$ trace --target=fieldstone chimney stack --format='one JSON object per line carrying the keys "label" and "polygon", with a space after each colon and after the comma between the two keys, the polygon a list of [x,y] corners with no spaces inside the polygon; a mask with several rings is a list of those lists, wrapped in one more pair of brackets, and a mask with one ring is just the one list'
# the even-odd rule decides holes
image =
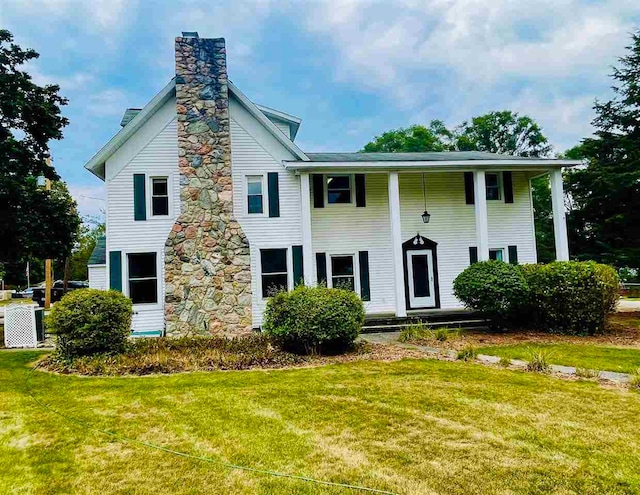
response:
{"label": "fieldstone chimney stack", "polygon": [[211,39],[199,38],[197,33],[185,33],[175,41],[176,81],[176,107],[177,113],[181,211],[165,244],[165,309],[167,335],[186,335],[211,333],[237,335],[251,331],[251,278],[249,244],[233,214],[233,203],[228,90],[225,43],[223,38]]}

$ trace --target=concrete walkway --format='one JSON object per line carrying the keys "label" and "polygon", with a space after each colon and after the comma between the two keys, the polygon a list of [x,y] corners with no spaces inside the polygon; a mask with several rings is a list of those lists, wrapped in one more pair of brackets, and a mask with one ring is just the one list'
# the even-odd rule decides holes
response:
{"label": "concrete walkway", "polygon": [[[403,348],[416,350],[438,357],[443,357],[449,359],[457,359],[457,352],[452,350],[445,349],[399,342],[398,339],[401,332],[382,332],[380,333],[361,334],[361,339],[367,342],[396,345]],[[622,384],[628,383],[632,378],[630,374],[607,371],[600,371],[594,370],[594,374],[597,374],[598,379],[612,382]],[[549,367],[551,372],[570,376],[576,376],[576,367],[557,365],[550,365]],[[502,358],[496,356],[478,354],[476,360],[484,364],[498,364]],[[510,360],[511,366],[522,369],[526,369],[528,363],[524,360]]]}
{"label": "concrete walkway", "polygon": [[618,312],[640,312],[640,300],[637,301],[635,300],[620,299],[617,305],[616,310]]}

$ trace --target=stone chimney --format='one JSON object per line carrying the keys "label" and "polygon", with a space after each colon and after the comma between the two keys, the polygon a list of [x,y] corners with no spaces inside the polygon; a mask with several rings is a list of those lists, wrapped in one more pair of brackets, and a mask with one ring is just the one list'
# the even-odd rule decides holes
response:
{"label": "stone chimney", "polygon": [[228,92],[225,42],[223,38],[211,39],[198,38],[197,33],[185,33],[175,41],[176,81],[176,102],[178,133],[178,168],[180,175],[180,193],[181,211],[165,243],[165,314],[167,335],[219,334],[238,335],[251,331],[251,277],[249,244],[233,214],[233,201]]}

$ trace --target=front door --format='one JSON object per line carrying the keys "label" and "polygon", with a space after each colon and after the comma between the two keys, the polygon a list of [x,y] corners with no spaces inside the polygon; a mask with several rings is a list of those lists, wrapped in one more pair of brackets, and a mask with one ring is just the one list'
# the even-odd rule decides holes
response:
{"label": "front door", "polygon": [[419,308],[427,308],[436,306],[434,276],[433,251],[429,250],[410,250],[406,251],[406,257],[408,281],[409,304],[412,309]]}

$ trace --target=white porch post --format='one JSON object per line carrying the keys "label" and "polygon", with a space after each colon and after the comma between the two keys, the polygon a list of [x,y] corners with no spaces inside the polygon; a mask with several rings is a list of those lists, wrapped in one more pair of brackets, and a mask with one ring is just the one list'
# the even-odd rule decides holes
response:
{"label": "white porch post", "polygon": [[402,254],[401,222],[398,173],[397,171],[389,171],[388,186],[389,206],[393,262],[396,299],[396,317],[406,317],[405,287],[404,284],[404,272]]}
{"label": "white porch post", "polygon": [[473,172],[474,184],[474,194],[475,212],[476,230],[478,257],[478,261],[485,261],[489,260],[488,220],[487,215],[486,185],[485,174],[484,170],[478,170]]}
{"label": "white porch post", "polygon": [[562,172],[560,168],[550,170],[550,180],[552,204],[556,256],[556,260],[561,261],[569,261],[568,237],[564,204],[563,185]]}
{"label": "white porch post", "polygon": [[316,285],[315,275],[313,272],[313,260],[312,237],[311,217],[310,180],[309,173],[304,172],[300,174],[301,188],[301,203],[302,239],[303,261],[304,282],[306,286]]}

